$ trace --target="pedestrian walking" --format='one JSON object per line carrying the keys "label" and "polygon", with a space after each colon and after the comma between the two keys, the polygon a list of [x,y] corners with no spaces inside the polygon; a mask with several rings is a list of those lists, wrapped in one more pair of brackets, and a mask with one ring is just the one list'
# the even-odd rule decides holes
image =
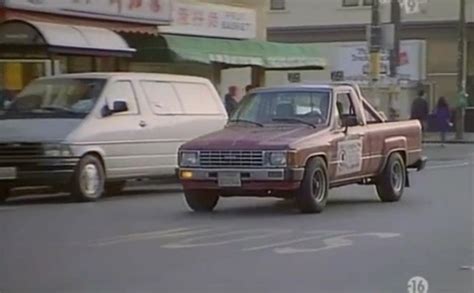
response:
{"label": "pedestrian walking", "polygon": [[426,100],[425,94],[424,90],[420,90],[417,97],[413,102],[411,108],[411,119],[414,119],[419,120],[422,126],[422,130],[424,131],[425,130],[429,112],[428,102]]}
{"label": "pedestrian walking", "polygon": [[225,95],[224,100],[225,107],[229,117],[234,113],[238,105],[237,98],[237,87],[235,86],[230,86],[228,89],[228,93]]}
{"label": "pedestrian walking", "polygon": [[449,106],[447,102],[445,97],[440,97],[437,104],[435,111],[435,114],[437,127],[440,133],[441,144],[443,148],[444,146],[445,141],[446,143],[446,134],[450,129],[452,126],[450,119],[451,118]]}

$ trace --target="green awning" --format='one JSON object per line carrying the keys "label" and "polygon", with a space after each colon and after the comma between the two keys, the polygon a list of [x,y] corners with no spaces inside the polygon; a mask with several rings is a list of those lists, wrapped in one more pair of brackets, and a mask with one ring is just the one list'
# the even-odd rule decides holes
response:
{"label": "green awning", "polygon": [[187,61],[207,64],[218,63],[230,66],[259,66],[268,69],[323,69],[326,65],[325,59],[319,57],[319,53],[316,45],[312,44],[294,44],[267,42],[251,40],[234,40],[211,38],[172,35],[162,35],[159,37],[155,37],[155,41],[134,45],[137,47],[139,54],[145,55],[149,61],[155,55],[166,56],[174,61]]}

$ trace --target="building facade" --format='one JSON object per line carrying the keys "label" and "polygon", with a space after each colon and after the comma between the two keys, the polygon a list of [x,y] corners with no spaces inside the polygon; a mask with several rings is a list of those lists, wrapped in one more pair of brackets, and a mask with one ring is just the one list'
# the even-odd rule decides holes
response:
{"label": "building facade", "polygon": [[[326,71],[307,76],[310,78],[317,78],[330,79],[333,71],[342,71],[346,76],[353,77],[354,66],[363,68],[363,64],[356,64],[363,62],[368,63],[366,36],[366,28],[371,20],[371,10],[372,0],[319,0],[315,1],[297,0],[274,0],[270,2],[268,22],[269,20],[268,38],[273,41],[288,42],[302,42],[317,43],[321,45],[322,56],[329,60],[329,65]],[[400,55],[401,62],[400,73],[400,78],[408,83],[416,83],[423,84],[429,93],[431,107],[437,98],[443,96],[448,98],[453,107],[456,103],[457,89],[456,85],[457,73],[458,37],[459,1],[451,0],[422,0],[419,8],[419,13],[413,14],[402,13],[402,22],[401,35],[402,43]],[[474,25],[474,1],[467,0],[467,7],[466,18],[468,23],[467,38],[467,51],[465,63],[467,70],[467,89],[470,95],[474,97]],[[389,1],[381,1],[381,22],[390,22],[390,6]],[[284,77],[274,77],[279,83]],[[409,105],[409,101],[405,101],[404,106]],[[362,69],[360,76],[365,74]],[[380,69],[384,74],[384,68]]]}

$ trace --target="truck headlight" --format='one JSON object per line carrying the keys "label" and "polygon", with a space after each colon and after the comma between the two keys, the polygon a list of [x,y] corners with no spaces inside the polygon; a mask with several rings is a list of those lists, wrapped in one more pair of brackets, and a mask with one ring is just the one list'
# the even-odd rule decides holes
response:
{"label": "truck headlight", "polygon": [[270,152],[269,155],[269,164],[272,166],[286,166],[287,164],[287,153],[285,152]]}
{"label": "truck headlight", "polygon": [[68,157],[72,156],[72,152],[69,146],[68,145],[60,144],[48,144],[44,145],[44,156],[49,157]]}
{"label": "truck headlight", "polygon": [[180,160],[180,166],[189,167],[194,167],[199,165],[199,156],[198,152],[189,152],[185,151],[181,153]]}

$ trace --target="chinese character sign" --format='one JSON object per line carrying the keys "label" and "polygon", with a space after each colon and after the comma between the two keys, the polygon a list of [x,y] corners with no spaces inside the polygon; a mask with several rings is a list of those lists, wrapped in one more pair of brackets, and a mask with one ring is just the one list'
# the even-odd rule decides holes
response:
{"label": "chinese character sign", "polygon": [[172,15],[173,17],[172,25],[161,27],[160,31],[167,33],[172,33],[192,35],[207,36],[241,39],[251,39],[256,38],[257,31],[256,24],[256,14],[255,10],[221,5],[196,4],[174,3]]}
{"label": "chinese character sign", "polygon": [[53,0],[5,0],[5,6],[12,8],[33,11],[37,11],[99,19],[106,19],[142,23],[158,24],[163,23],[169,23],[171,20],[171,0],[65,0],[61,1]]}

